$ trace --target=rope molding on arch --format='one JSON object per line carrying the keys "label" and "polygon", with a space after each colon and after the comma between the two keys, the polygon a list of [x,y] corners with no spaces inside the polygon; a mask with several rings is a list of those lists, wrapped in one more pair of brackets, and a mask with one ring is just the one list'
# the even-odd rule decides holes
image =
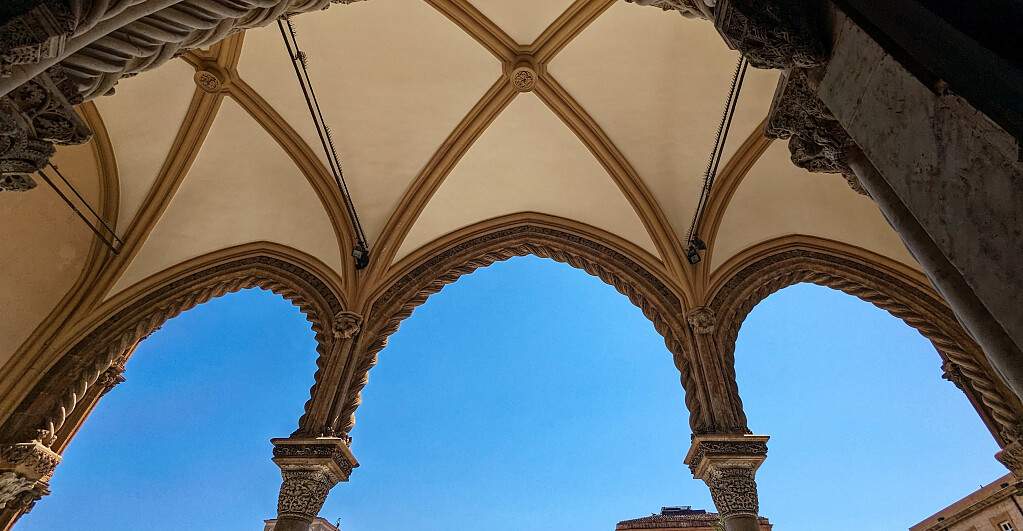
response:
{"label": "rope molding on arch", "polygon": [[1020,437],[1020,409],[993,376],[993,370],[987,363],[981,350],[960,327],[948,307],[934,296],[878,268],[850,258],[820,251],[801,249],[789,249],[759,258],[732,275],[717,292],[709,305],[722,325],[714,332],[725,358],[724,363],[729,373],[728,383],[735,385],[734,349],[739,328],[752,309],[768,296],[788,286],[806,282],[838,290],[870,303],[888,312],[919,332],[932,343],[941,356],[959,367],[982,406],[982,411],[997,429],[996,437],[1003,445]]}
{"label": "rope molding on arch", "polygon": [[[309,319],[317,344],[317,367],[310,396],[312,396],[334,339],[332,332],[335,316],[343,311],[342,303],[328,284],[306,268],[273,256],[257,255],[221,262],[163,284],[112,315],[76,344],[50,369],[17,410],[22,415],[12,415],[4,424],[1,431],[16,441],[39,439],[50,446],[77,405],[108,369],[124,362],[132,346],[154,332],[168,320],[192,308],[217,297],[244,289],[256,287],[271,291],[293,303]],[[303,426],[311,406],[311,398],[306,402],[299,426]]]}
{"label": "rope molding on arch", "polygon": [[546,226],[526,224],[502,228],[458,242],[434,254],[394,281],[387,290],[374,301],[368,314],[367,325],[356,351],[358,355],[350,384],[344,394],[345,401],[337,419],[337,432],[347,434],[354,427],[356,410],[361,402],[361,393],[368,381],[369,371],[376,365],[379,352],[386,346],[388,338],[413,311],[445,286],[476,270],[513,257],[531,255],[567,264],[598,278],[626,296],[650,320],[672,354],[685,394],[685,403],[690,412],[690,424],[695,428],[708,423],[706,406],[702,402],[695,375],[691,369],[692,359],[683,347],[683,338],[687,332],[682,320],[683,309],[681,300],[667,285],[645,267],[619,251],[578,234]]}

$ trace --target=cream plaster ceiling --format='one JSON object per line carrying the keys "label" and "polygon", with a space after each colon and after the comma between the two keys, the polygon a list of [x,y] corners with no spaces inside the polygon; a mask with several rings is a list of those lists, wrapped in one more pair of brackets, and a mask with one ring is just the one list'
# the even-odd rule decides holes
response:
{"label": "cream plaster ceiling", "polygon": [[488,18],[496,24],[516,42],[523,45],[530,44],[560,15],[571,5],[572,0],[518,0],[514,1],[500,0],[473,0],[473,5]]}
{"label": "cream plaster ceiling", "polygon": [[405,239],[396,257],[397,260],[434,239],[477,222],[503,215],[522,212],[537,212],[580,221],[618,235],[657,256],[656,248],[640,219],[609,175],[582,143],[539,99],[531,94],[522,94],[515,99],[476,142],[440,187]]}
{"label": "cream plaster ceiling", "polygon": [[[501,74],[500,63],[449,19],[422,1],[370,0],[295,17],[294,21],[300,44],[309,57],[311,77],[328,124],[332,128],[346,177],[370,243],[374,243],[408,186],[452,130]],[[303,136],[318,155],[323,153],[276,24],[246,34],[239,73],[258,92]]]}
{"label": "cream plaster ceiling", "polygon": [[253,242],[266,241],[287,245],[316,257],[331,268],[339,269],[340,254],[335,233],[315,191],[283,150],[233,101],[226,99],[197,159],[168,208],[141,250],[114,288],[114,293],[150,275],[192,258],[227,247]]}
{"label": "cream plaster ceiling", "polygon": [[789,152],[784,142],[774,142],[761,157],[739,186],[729,204],[713,246],[712,269],[716,268],[743,249],[770,239],[795,234],[821,237],[854,245],[919,269],[897,234],[887,223],[873,201],[853,191],[839,175],[814,174],[793,166],[789,161]]}
{"label": "cream plaster ceiling", "polygon": [[[710,23],[618,1],[569,44],[547,68],[561,84],[590,114],[622,152],[646,183],[681,239],[685,237],[695,208],[705,169],[738,57],[737,52],[729,51]],[[777,77],[776,72],[751,69],[748,72],[730,134],[729,150],[724,155],[723,162],[767,114]]]}
{"label": "cream plaster ceiling", "polygon": [[119,174],[119,207],[116,227],[119,234],[123,234],[155,180],[185,116],[195,88],[192,78],[195,71],[184,61],[171,61],[162,67],[144,75],[122,80],[117,84],[115,96],[96,99],[96,105],[101,114],[113,147]]}
{"label": "cream plaster ceiling", "polygon": [[[5,250],[0,264],[0,277],[3,281],[0,297],[0,365],[6,362],[77,281],[85,264],[93,236],[91,232],[44,181],[37,177],[37,188],[25,193],[0,193],[0,216],[4,226],[0,233],[0,249]],[[58,149],[54,162],[92,205],[99,205],[99,174],[92,143]],[[71,193],[59,182],[55,181],[70,197]]]}

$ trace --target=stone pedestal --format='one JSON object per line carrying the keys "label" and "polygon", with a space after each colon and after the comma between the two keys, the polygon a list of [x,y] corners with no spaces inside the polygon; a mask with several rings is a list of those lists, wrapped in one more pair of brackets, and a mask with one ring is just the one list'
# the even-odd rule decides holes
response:
{"label": "stone pedestal", "polygon": [[277,531],[307,531],[313,520],[318,514],[331,488],[339,482],[347,481],[352,471],[358,464],[343,438],[279,438],[270,440],[274,446],[273,461],[281,468],[282,480],[278,503]]}
{"label": "stone pedestal", "polygon": [[725,524],[726,531],[759,531],[758,513],[759,507],[755,473],[766,458],[768,436],[741,434],[708,434],[695,437],[685,460],[695,477],[703,480],[710,488],[713,501]]}

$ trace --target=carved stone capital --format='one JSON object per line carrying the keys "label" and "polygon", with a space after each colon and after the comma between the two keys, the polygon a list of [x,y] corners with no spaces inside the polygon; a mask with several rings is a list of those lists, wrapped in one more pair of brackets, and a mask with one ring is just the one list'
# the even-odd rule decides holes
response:
{"label": "carved stone capital", "polygon": [[0,509],[9,508],[28,511],[38,499],[49,493],[48,483],[61,459],[59,455],[38,441],[6,445],[0,448]]}
{"label": "carved stone capital", "polygon": [[857,146],[852,139],[830,111],[820,99],[811,85],[806,70],[796,68],[782,73],[774,96],[765,132],[769,138],[788,139],[792,162],[797,166],[813,172],[842,174],[853,189],[860,194],[867,195],[847,162],[848,152]]}
{"label": "carved stone capital", "polygon": [[10,20],[0,28],[0,77],[10,77],[14,66],[37,63],[42,60],[58,57],[63,51],[66,41],[77,25],[77,19],[66,2],[49,0],[40,3],[28,11]]}
{"label": "carved stone capital", "polygon": [[714,12],[714,22],[716,28],[729,47],[744,54],[751,65],[757,68],[773,69],[785,69],[793,67],[810,67],[822,65],[827,59],[825,40],[818,22],[820,3],[813,0],[717,0]]}
{"label": "carved stone capital", "polygon": [[58,67],[36,77],[0,98],[0,180],[0,189],[13,190],[25,190],[34,187],[34,182],[29,175],[42,169],[49,161],[55,151],[55,145],[69,145],[85,143],[91,136],[91,132],[85,123],[74,111],[72,102],[64,94],[64,79],[62,70]]}
{"label": "carved stone capital", "polygon": [[317,516],[331,488],[339,482],[348,480],[352,471],[358,464],[344,440],[337,438],[293,439],[289,438],[271,439],[274,446],[273,461],[281,468],[282,482],[278,502],[278,518],[285,517],[310,521]]}
{"label": "carved stone capital", "polygon": [[665,11],[676,11],[686,18],[699,18],[706,19],[710,18],[711,9],[714,5],[714,0],[626,0],[626,2],[633,3],[644,6],[658,7]]}
{"label": "carved stone capital", "polygon": [[353,337],[360,331],[363,318],[358,313],[347,311],[341,311],[334,316],[332,334],[337,339],[349,339]]}
{"label": "carved stone capital", "polygon": [[716,315],[713,309],[704,306],[695,308],[687,314],[687,320],[696,334],[711,334],[715,331],[716,325]]}
{"label": "carved stone capital", "polygon": [[711,491],[712,498],[718,511],[725,520],[737,517],[757,517],[759,508],[755,475],[756,471],[766,458],[768,437],[754,435],[710,434],[695,437],[685,460],[695,477],[703,480]]}

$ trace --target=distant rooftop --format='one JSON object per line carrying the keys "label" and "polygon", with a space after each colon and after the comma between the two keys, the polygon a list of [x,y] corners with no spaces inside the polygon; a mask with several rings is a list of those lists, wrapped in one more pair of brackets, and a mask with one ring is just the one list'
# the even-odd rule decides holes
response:
{"label": "distant rooftop", "polygon": [[[655,513],[645,517],[621,521],[616,526],[616,531],[643,529],[711,528],[719,522],[719,514],[700,509],[694,509],[690,506],[669,506],[662,507],[660,513]],[[770,526],[768,519],[761,517],[760,521],[761,527]]]}

